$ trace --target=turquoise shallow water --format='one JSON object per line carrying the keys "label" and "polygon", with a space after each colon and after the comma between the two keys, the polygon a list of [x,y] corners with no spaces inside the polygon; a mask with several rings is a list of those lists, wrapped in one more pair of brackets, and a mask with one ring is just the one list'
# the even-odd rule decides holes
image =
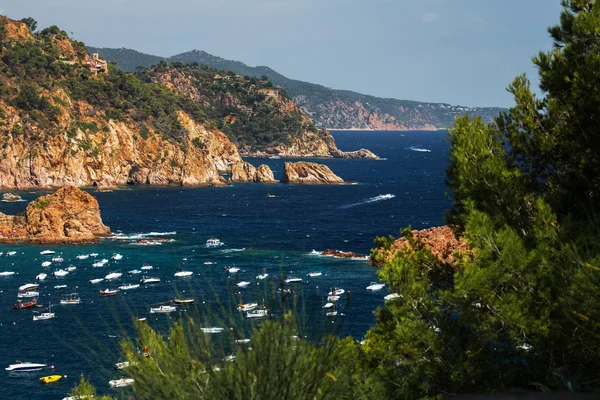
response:
{"label": "turquoise shallow water", "polygon": [[[99,201],[104,221],[117,236],[93,245],[71,246],[0,245],[0,271],[16,271],[16,275],[0,279],[0,366],[5,367],[18,359],[55,365],[55,373],[69,376],[66,380],[44,387],[37,380],[51,371],[20,375],[7,375],[0,383],[0,399],[60,399],[75,383],[80,373],[85,373],[101,391],[108,391],[107,382],[120,376],[113,366],[118,359],[118,342],[123,332],[131,332],[132,316],[145,316],[154,327],[163,328],[179,315],[149,315],[149,306],[171,300],[178,291],[216,307],[219,302],[229,307],[228,294],[240,291],[245,302],[270,302],[282,276],[303,277],[304,283],[296,285],[307,330],[318,332],[334,328],[359,340],[374,321],[372,311],[382,304],[386,289],[374,293],[364,289],[376,278],[376,271],[363,260],[339,260],[317,255],[313,252],[331,248],[367,254],[375,236],[397,235],[401,228],[410,224],[419,229],[442,224],[444,210],[449,206],[443,181],[448,149],[444,132],[333,132],[341,149],[369,148],[387,159],[380,161],[350,160],[321,160],[346,180],[360,182],[356,185],[322,186],[236,184],[226,188],[137,187],[102,193],[90,191]],[[72,264],[78,268],[62,279],[49,276],[40,286],[40,304],[54,303],[57,319],[32,322],[32,309],[15,311],[10,308],[15,301],[18,286],[31,281],[43,270],[41,263],[53,257],[38,254],[45,249],[54,250],[66,260],[59,265],[52,263],[47,272]],[[140,268],[145,261],[155,267],[148,275],[162,278],[160,284],[120,293],[116,297],[100,298],[99,287],[115,288],[125,283],[136,283],[140,276],[127,277],[127,271]],[[321,308],[332,285],[352,293],[342,298],[344,316],[329,321]],[[107,259],[114,253],[123,254],[123,260],[112,261],[102,268],[92,268],[93,259],[77,260],[75,256],[94,252]],[[76,287],[83,304],[70,306],[58,305],[60,298]],[[88,280],[103,277],[113,271],[124,272],[123,278],[109,284],[90,285]],[[284,160],[250,159],[256,165],[265,162],[280,176]],[[0,203],[0,212],[11,213],[22,211],[27,203]],[[159,237],[174,241],[153,246],[138,245],[136,239]],[[214,249],[205,248],[208,237],[219,237],[227,246]],[[172,276],[178,268],[194,271],[193,277],[185,279]],[[226,274],[224,267],[234,265],[242,270],[237,276]],[[254,278],[266,268],[273,280],[268,282]],[[20,195],[29,202],[43,192],[25,192]],[[323,276],[315,278],[305,277],[310,271],[321,271]],[[238,281],[250,281],[249,287],[238,289],[235,285]],[[68,285],[68,289],[53,289],[58,284]],[[7,251],[16,251],[15,256],[6,256]],[[225,333],[221,340],[226,344],[229,339]],[[217,324],[217,320],[204,322],[208,325]]]}

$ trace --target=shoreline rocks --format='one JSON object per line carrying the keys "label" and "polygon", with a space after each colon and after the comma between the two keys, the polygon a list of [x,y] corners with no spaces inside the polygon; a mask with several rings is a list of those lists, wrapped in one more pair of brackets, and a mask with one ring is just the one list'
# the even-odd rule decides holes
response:
{"label": "shoreline rocks", "polygon": [[344,184],[345,182],[342,178],[333,173],[328,166],[321,164],[309,162],[285,162],[284,167],[283,176],[281,180],[282,183],[303,184]]}
{"label": "shoreline rocks", "polygon": [[359,254],[352,252],[346,252],[338,250],[332,249],[326,249],[320,254],[323,256],[330,256],[335,258],[350,259],[355,259],[359,258],[361,259],[365,259],[368,257],[365,255]]}
{"label": "shoreline rocks", "polygon": [[231,177],[229,178],[229,182],[246,182],[269,183],[276,183],[273,172],[268,165],[263,164],[256,168],[248,162],[240,162],[232,165]]}
{"label": "shoreline rocks", "polygon": [[110,234],[110,229],[103,224],[97,200],[89,194],[73,186],[65,186],[53,194],[42,196],[28,204],[24,213],[17,215],[7,215],[0,212],[0,243],[13,243],[18,242],[52,244],[57,243],[90,243],[98,241],[100,237]]}

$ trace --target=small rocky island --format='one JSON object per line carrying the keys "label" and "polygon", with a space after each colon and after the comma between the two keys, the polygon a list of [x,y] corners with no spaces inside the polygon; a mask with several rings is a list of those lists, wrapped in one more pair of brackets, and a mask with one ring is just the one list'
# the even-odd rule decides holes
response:
{"label": "small rocky island", "polygon": [[284,167],[283,176],[281,180],[282,183],[305,184],[342,184],[346,182],[343,179],[332,172],[328,166],[321,164],[309,162],[285,162]]}
{"label": "small rocky island", "polygon": [[7,215],[0,212],[0,243],[13,243],[17,242],[38,243],[89,243],[98,241],[100,237],[110,234],[110,229],[103,224],[97,200],[89,194],[73,186],[64,186],[51,195],[42,196],[28,204],[24,213],[17,215]]}

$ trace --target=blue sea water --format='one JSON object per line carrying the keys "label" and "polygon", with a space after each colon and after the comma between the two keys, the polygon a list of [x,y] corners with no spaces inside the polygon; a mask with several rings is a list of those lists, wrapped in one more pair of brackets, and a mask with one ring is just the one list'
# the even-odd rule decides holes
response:
{"label": "blue sea water", "polygon": [[[305,281],[294,288],[301,295],[306,326],[321,330],[330,323],[342,334],[360,339],[374,322],[373,311],[382,304],[387,291],[370,292],[364,288],[377,279],[376,270],[363,260],[343,260],[320,256],[317,252],[330,248],[367,254],[376,236],[398,235],[400,230],[408,225],[420,229],[442,224],[444,211],[451,205],[445,195],[444,172],[447,165],[448,145],[445,132],[419,132],[333,131],[341,150],[371,149],[385,160],[353,160],[331,159],[319,160],[347,181],[357,181],[352,185],[321,186],[272,184],[235,184],[225,188],[129,187],[110,192],[90,191],[99,201],[104,222],[118,235],[96,244],[72,246],[0,245],[0,271],[15,271],[16,275],[0,278],[0,366],[5,367],[17,360],[46,363],[55,369],[29,374],[7,374],[0,382],[0,399],[62,399],[83,372],[104,393],[110,392],[107,381],[121,376],[113,367],[119,356],[118,348],[123,332],[132,333],[133,316],[148,317],[148,324],[161,329],[181,314],[149,314],[149,306],[168,301],[177,294],[191,296],[207,305],[228,304],[228,294],[240,291],[244,302],[262,302],[266,298],[272,298],[282,276],[301,277]],[[45,270],[50,276],[40,284],[40,303],[46,306],[52,302],[57,318],[47,321],[32,321],[33,309],[11,310],[19,286],[34,281],[36,275]],[[147,275],[161,278],[161,283],[103,298],[98,295],[100,287],[115,288],[125,283],[136,283],[140,276],[127,276],[127,271],[140,268],[144,262],[155,266]],[[337,309],[346,315],[328,319],[321,308],[326,301],[327,292],[334,286],[347,290]],[[116,252],[124,258],[100,268],[92,268],[93,259],[77,260],[76,255],[99,253],[98,259],[109,258]],[[254,165],[266,163],[273,169],[276,179],[280,177],[285,159],[248,159]],[[44,269],[40,264],[53,257],[40,255],[44,249],[53,250],[66,261]],[[60,298],[75,288],[83,301],[80,305],[59,305]],[[0,212],[12,214],[23,211],[28,202],[0,203]],[[103,277],[113,271],[124,272],[122,279],[109,283],[89,284],[90,279]],[[68,376],[54,385],[40,385],[38,377],[52,373]],[[78,268],[63,278],[52,278],[50,272],[72,264]],[[155,245],[139,245],[137,238],[168,238],[174,241]],[[205,243],[209,237],[217,237],[227,245],[219,248],[206,248]],[[194,271],[194,277],[183,279],[172,276],[178,268]],[[29,202],[44,192],[25,191],[19,194]],[[266,269],[273,281],[259,281],[255,277]],[[239,266],[241,273],[231,275],[224,271],[225,266]],[[234,285],[239,281],[250,281],[250,286],[241,289]],[[322,277],[308,278],[306,273],[320,270]],[[215,320],[203,322],[208,326],[220,323]],[[54,289],[59,284],[67,285],[67,289]],[[15,255],[7,257],[7,251],[17,251]]]}

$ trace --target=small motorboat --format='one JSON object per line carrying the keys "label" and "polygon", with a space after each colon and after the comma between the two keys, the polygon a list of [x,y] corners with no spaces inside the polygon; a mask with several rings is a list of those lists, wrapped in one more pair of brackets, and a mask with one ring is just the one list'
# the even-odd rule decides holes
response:
{"label": "small motorboat", "polygon": [[235,359],[235,355],[230,355],[223,358],[224,363],[225,362],[233,362]]}
{"label": "small motorboat", "polygon": [[221,333],[224,329],[225,328],[217,327],[205,327],[200,329],[205,333],[212,333],[210,334],[217,333]]}
{"label": "small motorboat", "polygon": [[392,293],[387,295],[384,298],[384,300],[388,301],[391,300],[403,297],[400,294],[396,293]]}
{"label": "small motorboat", "polygon": [[123,361],[125,362],[119,362],[115,364],[115,366],[118,370],[122,370],[130,366],[130,363],[127,361]]}
{"label": "small motorboat", "polygon": [[225,270],[229,273],[236,273],[240,271],[240,268],[236,267],[225,267]]}
{"label": "small motorboat", "polygon": [[327,308],[331,308],[335,306],[333,303],[329,302],[325,304],[322,308],[327,309]]}
{"label": "small motorboat", "polygon": [[334,310],[335,311],[328,312],[327,311],[326,316],[332,317],[333,316],[337,316],[338,314],[338,312]]}
{"label": "small motorboat", "polygon": [[217,238],[209,238],[206,243],[206,247],[217,247],[225,245]]}
{"label": "small motorboat", "polygon": [[259,318],[268,316],[268,310],[263,308],[261,309],[257,309],[246,312],[246,317],[249,318]]}
{"label": "small motorboat", "polygon": [[193,272],[191,271],[185,271],[179,270],[173,275],[176,277],[188,277],[193,275]]}
{"label": "small motorboat", "polygon": [[107,289],[101,289],[99,293],[101,297],[105,297],[114,296],[118,294],[119,290],[106,288]]}
{"label": "small motorboat", "polygon": [[270,194],[270,192],[267,196],[267,198],[274,198],[277,196],[274,194]]}
{"label": "small motorboat", "polygon": [[344,289],[336,288],[332,288],[332,290],[327,294],[330,296],[339,296],[345,293],[345,291]]}
{"label": "small motorboat", "polygon": [[92,267],[97,268],[102,267],[106,264],[105,263],[99,262],[94,262],[92,265]]}
{"label": "small motorboat", "polygon": [[250,342],[250,339],[246,338],[242,339],[237,339],[236,338],[235,343],[241,344],[245,344]]}
{"label": "small motorboat", "polygon": [[3,271],[5,272],[0,272],[0,277],[9,276],[13,275],[16,273],[12,271]]}
{"label": "small motorboat", "polygon": [[39,284],[34,284],[28,283],[30,284],[27,284],[20,286],[18,290],[20,291],[24,291],[36,289],[39,287]]}
{"label": "small motorboat", "polygon": [[17,310],[20,309],[29,308],[35,306],[37,303],[37,299],[33,299],[33,300],[23,302],[22,300],[18,300],[18,302],[14,304],[13,304],[12,308]]}
{"label": "small motorboat", "polygon": [[248,303],[244,304],[239,304],[237,308],[240,311],[248,311],[256,309],[258,307],[258,303]]}
{"label": "small motorboat", "polygon": [[149,278],[145,276],[140,280],[141,285],[142,284],[147,284],[158,283],[160,282],[160,278],[153,278],[151,277]]}
{"label": "small motorboat", "polygon": [[44,250],[40,252],[40,255],[48,255],[55,254],[55,251],[48,250]]}
{"label": "small motorboat", "polygon": [[129,284],[118,287],[121,290],[129,290],[136,289],[140,287],[140,284]]}
{"label": "small motorboat", "polygon": [[28,362],[23,362],[17,361],[17,363],[15,364],[9,365],[5,370],[9,372],[28,372],[39,371],[48,366],[45,364],[34,363]]}
{"label": "small motorboat", "polygon": [[76,256],[76,259],[83,260],[87,259],[91,256],[88,254],[83,254],[85,255],[80,255]]}
{"label": "small motorboat", "polygon": [[60,289],[67,288],[67,285],[56,285],[55,284],[54,289]]}
{"label": "small motorboat", "polygon": [[177,307],[176,306],[162,305],[158,307],[151,307],[150,309],[150,313],[169,313],[177,311]]}
{"label": "small motorboat", "polygon": [[242,288],[247,286],[250,285],[250,282],[246,281],[242,281],[236,284],[237,286]]}
{"label": "small motorboat", "polygon": [[89,256],[92,257],[96,257],[100,254],[96,253],[90,253]]}
{"label": "small motorboat", "polygon": [[130,378],[121,378],[121,379],[109,381],[109,385],[114,388],[120,388],[128,386],[134,383],[135,381],[134,379]]}
{"label": "small motorboat", "polygon": [[209,261],[204,262],[205,265],[212,265],[216,263]]}
{"label": "small motorboat", "polygon": [[107,275],[106,275],[104,279],[108,281],[117,279],[121,277],[122,275],[122,273],[116,272],[112,272]]}
{"label": "small motorboat", "polygon": [[261,274],[257,276],[256,275],[256,279],[263,280],[267,278],[268,278],[269,274],[267,273],[263,273],[265,274]]}
{"label": "small motorboat", "polygon": [[141,270],[152,270],[153,268],[153,266],[149,264],[145,263],[141,268]]}
{"label": "small motorboat", "polygon": [[174,301],[175,303],[180,305],[191,304],[195,302],[195,300],[190,298],[188,299],[175,299]]}
{"label": "small motorboat", "polygon": [[338,301],[340,298],[340,296],[336,295],[329,295],[327,298],[327,300],[331,302]]}
{"label": "small motorboat", "polygon": [[301,278],[291,277],[286,279],[285,278],[285,283],[301,283],[302,281],[302,279]]}
{"label": "small motorboat", "polygon": [[69,265],[69,266],[65,268],[66,271],[71,272],[77,269],[77,267],[73,265]]}
{"label": "small motorboat", "polygon": [[137,274],[141,274],[143,272],[140,270],[135,269],[127,272],[129,273],[127,274],[133,275]]}
{"label": "small motorboat", "polygon": [[117,253],[118,254],[115,254],[111,257],[112,259],[117,261],[122,259],[123,257],[122,255]]}
{"label": "small motorboat", "polygon": [[47,275],[46,273],[41,273],[37,275],[35,279],[38,280],[42,280],[46,279]]}
{"label": "small motorboat", "polygon": [[63,258],[59,256],[60,257],[54,257],[53,256],[52,261],[57,263],[61,263],[65,260]]}
{"label": "small motorboat", "polygon": [[68,271],[61,269],[62,270],[57,270],[53,272],[53,276],[56,277],[63,277],[69,274],[69,271]]}
{"label": "small motorboat", "polygon": [[25,292],[19,292],[18,295],[19,298],[26,298],[37,297],[39,296],[39,292],[37,291],[27,291]]}
{"label": "small motorboat", "polygon": [[41,263],[41,266],[44,267],[49,267],[52,263],[49,261],[45,261]]}
{"label": "small motorboat", "polygon": [[315,277],[322,276],[322,272],[310,272],[306,275],[310,277]]}
{"label": "small motorboat", "polygon": [[67,295],[62,299],[60,300],[60,304],[63,305],[71,305],[80,304],[81,300],[78,294],[76,293],[72,293]]}
{"label": "small motorboat", "polygon": [[93,279],[89,280],[89,283],[92,284],[96,284],[104,281],[104,278],[95,278],[97,279]]}
{"label": "small motorboat", "polygon": [[385,287],[385,283],[371,282],[369,286],[366,287],[367,290],[375,291],[380,290],[384,287]]}
{"label": "small motorboat", "polygon": [[7,256],[12,256],[16,254],[18,252],[14,251],[9,251],[8,253],[7,251]]}
{"label": "small motorboat", "polygon": [[49,376],[41,377],[40,380],[41,383],[46,384],[53,383],[58,381],[64,377],[60,375],[51,375]]}
{"label": "small motorboat", "polygon": [[[46,320],[50,319],[55,318],[55,314],[56,313],[52,312],[52,305],[50,304],[48,308],[48,312],[40,313],[38,315],[34,315],[33,317],[33,321]],[[34,311],[34,313],[39,313],[36,311]]]}

